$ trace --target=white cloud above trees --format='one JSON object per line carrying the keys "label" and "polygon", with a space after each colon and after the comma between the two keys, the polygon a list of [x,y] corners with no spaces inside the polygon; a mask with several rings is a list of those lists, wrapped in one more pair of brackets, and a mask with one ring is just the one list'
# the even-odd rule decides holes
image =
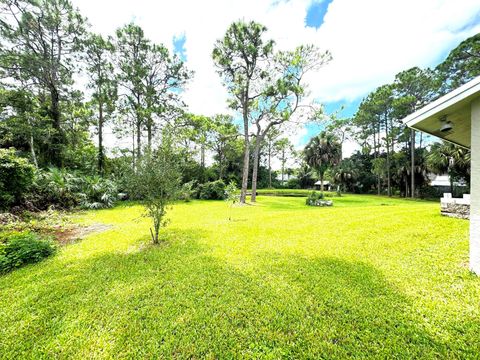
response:
{"label": "white cloud above trees", "polygon": [[196,73],[184,95],[184,99],[192,112],[208,115],[227,111],[226,102],[227,94],[216,73],[211,57],[215,40],[221,38],[230,23],[239,19],[259,21],[269,28],[268,35],[276,41],[278,48],[288,49],[303,43],[314,43],[322,49],[331,51],[334,59],[328,66],[309,77],[311,96],[323,102],[346,101],[362,97],[379,85],[392,81],[396,73],[413,66],[424,67],[434,65],[462,40],[480,31],[480,11],[477,0],[421,0],[388,1],[382,0],[334,0],[329,6],[322,25],[318,30],[305,26],[305,18],[311,0],[291,0],[287,1],[257,0],[228,1],[224,0],[197,1],[193,0],[157,1],[147,0],[73,0],[90,22],[93,30],[106,35],[113,35],[115,29],[132,20],[144,28],[147,37],[156,42],[160,42],[173,49],[173,37],[186,36],[185,51],[188,67]]}

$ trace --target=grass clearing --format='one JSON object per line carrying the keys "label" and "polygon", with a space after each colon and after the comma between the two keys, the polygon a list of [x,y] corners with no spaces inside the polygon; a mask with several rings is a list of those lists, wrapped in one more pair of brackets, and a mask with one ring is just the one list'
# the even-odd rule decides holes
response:
{"label": "grass clearing", "polygon": [[[314,191],[320,192],[318,190],[298,189],[257,189],[257,194],[267,196],[272,196],[295,197],[305,197],[307,196]],[[326,191],[323,193],[327,196],[334,196],[337,194],[334,192],[326,192]]]}
{"label": "grass clearing", "polygon": [[227,203],[220,201],[197,201],[175,205],[170,214],[171,224],[163,233],[165,243],[159,246],[149,245],[149,222],[138,205],[128,204],[112,209],[86,212],[76,218],[79,223],[111,225],[108,230],[87,236],[84,240],[64,248],[54,257],[0,277],[0,358],[283,358],[476,358],[480,347],[480,280],[468,271],[468,221],[440,217],[438,203],[356,195],[334,198],[333,208],[306,207],[303,198],[260,196],[258,205],[233,208],[233,221],[228,220]]}

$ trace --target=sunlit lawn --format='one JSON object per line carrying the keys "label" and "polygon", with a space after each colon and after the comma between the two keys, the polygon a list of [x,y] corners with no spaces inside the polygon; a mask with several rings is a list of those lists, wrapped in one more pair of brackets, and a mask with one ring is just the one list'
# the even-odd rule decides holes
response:
{"label": "sunlit lawn", "polygon": [[468,221],[440,217],[438,203],[349,195],[334,199],[334,208],[309,208],[304,205],[305,198],[259,197],[258,205],[231,209],[222,201],[181,203],[171,211],[171,224],[163,233],[165,244],[156,247],[148,244],[148,219],[143,218],[141,206],[128,205],[109,210],[89,212],[79,218],[79,222],[112,224],[112,228],[64,248],[53,258],[0,277],[0,357],[5,358],[271,358],[475,358],[480,356],[480,279],[468,272]]}

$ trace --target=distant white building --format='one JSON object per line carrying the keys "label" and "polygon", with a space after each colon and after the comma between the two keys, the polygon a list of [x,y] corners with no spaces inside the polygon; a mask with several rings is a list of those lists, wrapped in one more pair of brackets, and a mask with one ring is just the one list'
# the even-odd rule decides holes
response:
{"label": "distant white building", "polygon": [[[291,174],[284,173],[283,180],[283,185],[288,182],[288,181],[292,179],[296,179],[297,177],[295,175]],[[282,178],[281,173],[277,173],[276,178],[281,184],[282,182]]]}
{"label": "distant white building", "polygon": [[[332,185],[328,180],[324,180],[323,182],[324,190],[327,191],[331,190]],[[321,189],[321,181],[318,181],[314,183],[316,191]]]}
{"label": "distant white building", "polygon": [[[431,175],[429,176],[430,180],[430,185],[441,189],[446,188],[444,189],[449,189],[451,184],[450,183],[450,177],[447,175]],[[465,182],[458,182],[456,181],[452,184],[456,187],[463,187],[467,186]]]}

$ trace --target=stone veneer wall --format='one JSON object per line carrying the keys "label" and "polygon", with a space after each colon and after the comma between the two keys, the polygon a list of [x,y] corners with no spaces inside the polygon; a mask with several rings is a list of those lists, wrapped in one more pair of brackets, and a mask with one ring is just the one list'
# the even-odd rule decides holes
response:
{"label": "stone veneer wall", "polygon": [[457,218],[465,219],[469,219],[470,215],[470,205],[468,204],[445,203],[444,203],[442,201],[441,206],[441,215]]}

